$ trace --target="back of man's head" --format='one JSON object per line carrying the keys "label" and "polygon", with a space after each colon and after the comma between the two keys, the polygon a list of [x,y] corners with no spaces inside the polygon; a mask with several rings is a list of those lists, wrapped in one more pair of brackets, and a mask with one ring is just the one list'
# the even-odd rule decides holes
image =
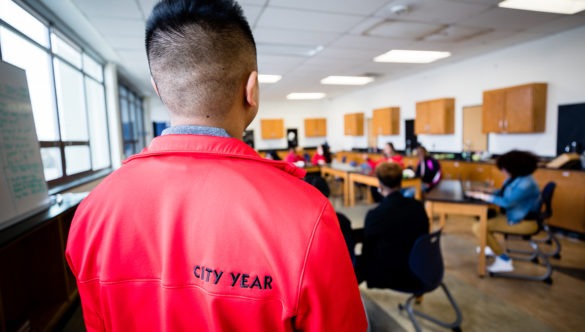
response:
{"label": "back of man's head", "polygon": [[146,24],[146,48],[151,74],[161,98],[172,114],[182,117],[215,117],[222,118],[229,110],[237,93],[245,84],[249,74],[257,69],[255,42],[250,28],[239,5],[234,0],[162,0],[155,6]]}
{"label": "back of man's head", "polygon": [[401,188],[402,174],[402,168],[399,164],[392,162],[382,162],[375,168],[375,173],[378,179],[382,185],[391,189]]}

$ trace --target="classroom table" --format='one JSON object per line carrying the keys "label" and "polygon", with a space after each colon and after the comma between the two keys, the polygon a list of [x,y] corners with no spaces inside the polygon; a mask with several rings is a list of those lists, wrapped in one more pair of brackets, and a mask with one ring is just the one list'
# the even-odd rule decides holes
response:
{"label": "classroom table", "polygon": [[465,215],[479,217],[480,227],[480,235],[479,244],[480,250],[478,260],[478,276],[483,277],[486,272],[486,258],[484,250],[486,245],[487,225],[487,219],[489,203],[464,197],[464,183],[459,180],[442,180],[439,184],[429,192],[425,194],[425,208],[430,219],[437,213],[439,216],[439,225],[442,229],[445,223],[445,218],[447,214]]}
{"label": "classroom table", "polygon": [[361,168],[352,166],[347,164],[339,163],[332,163],[331,165],[327,165],[321,166],[321,176],[325,178],[327,174],[339,178],[343,180],[343,188],[342,186],[344,200],[343,201],[344,206],[349,206],[349,174],[354,171],[357,171]]}
{"label": "classroom table", "polygon": [[[374,187],[378,187],[378,181],[377,177],[369,174],[366,174],[353,172],[349,174],[348,183],[348,204],[350,207],[355,205],[355,184],[359,183]],[[420,178],[413,178],[409,179],[402,179],[402,187],[415,187],[415,198],[421,201],[422,197],[422,182]]]}

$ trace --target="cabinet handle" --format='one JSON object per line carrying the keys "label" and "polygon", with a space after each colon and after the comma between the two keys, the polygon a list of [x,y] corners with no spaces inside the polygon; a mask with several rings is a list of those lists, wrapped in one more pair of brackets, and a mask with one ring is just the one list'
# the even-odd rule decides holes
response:
{"label": "cabinet handle", "polygon": [[502,129],[503,129],[503,122],[501,119],[498,123],[499,128]]}
{"label": "cabinet handle", "polygon": [[508,120],[504,120],[504,127],[507,131],[508,125]]}

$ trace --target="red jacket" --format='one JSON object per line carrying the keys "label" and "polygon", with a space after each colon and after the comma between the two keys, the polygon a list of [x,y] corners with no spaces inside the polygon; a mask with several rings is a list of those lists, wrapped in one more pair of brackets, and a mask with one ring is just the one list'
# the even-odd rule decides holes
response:
{"label": "red jacket", "polygon": [[305,172],[287,163],[263,159],[244,143],[236,139],[193,135],[165,135],[157,138],[141,153],[128,159],[122,167],[105,179],[79,206],[70,229],[66,253],[67,260],[76,278],[88,331],[294,331],[366,331],[366,320],[351,262],[332,206],[316,189],[300,180]]}

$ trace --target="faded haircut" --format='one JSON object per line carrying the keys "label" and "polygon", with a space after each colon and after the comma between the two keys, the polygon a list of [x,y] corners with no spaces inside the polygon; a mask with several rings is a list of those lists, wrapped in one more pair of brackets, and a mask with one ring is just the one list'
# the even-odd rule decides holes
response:
{"label": "faded haircut", "polygon": [[246,81],[249,74],[257,68],[255,42],[250,28],[239,5],[234,0],[162,0],[155,6],[146,24],[146,35],[145,42],[150,71],[162,100],[172,113],[181,116],[224,116],[234,100],[234,96]]}

